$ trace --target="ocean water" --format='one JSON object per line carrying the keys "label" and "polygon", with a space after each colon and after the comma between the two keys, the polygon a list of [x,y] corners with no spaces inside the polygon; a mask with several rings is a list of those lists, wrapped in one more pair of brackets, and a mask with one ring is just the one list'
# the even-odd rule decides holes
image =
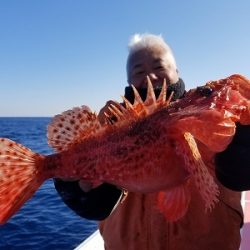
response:
{"label": "ocean water", "polygon": [[[92,233],[96,230],[97,226],[95,222],[86,220],[78,216],[63,203],[56,191],[54,187],[53,180],[47,180],[39,189],[31,199],[4,225],[0,226],[0,250],[17,250],[21,249],[30,250],[69,250],[73,249]],[[11,139],[28,147],[38,153],[45,154],[49,154],[53,152],[47,143],[46,131],[47,125],[50,121],[50,118],[0,118],[0,137],[5,137]]]}

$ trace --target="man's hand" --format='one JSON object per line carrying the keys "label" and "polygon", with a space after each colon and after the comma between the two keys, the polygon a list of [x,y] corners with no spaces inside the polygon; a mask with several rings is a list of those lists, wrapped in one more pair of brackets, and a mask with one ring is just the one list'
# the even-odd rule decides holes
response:
{"label": "man's hand", "polygon": [[98,118],[101,124],[105,124],[107,121],[107,117],[112,117],[113,115],[110,110],[109,107],[113,105],[119,109],[119,104],[117,102],[110,100],[108,101],[107,101],[104,107],[99,111]]}
{"label": "man's hand", "polygon": [[225,151],[217,154],[215,158],[215,165],[216,175],[219,181],[225,186],[233,190],[238,191],[250,190],[250,155],[249,157],[250,151],[250,125],[243,125],[237,124],[236,133],[232,141]]}

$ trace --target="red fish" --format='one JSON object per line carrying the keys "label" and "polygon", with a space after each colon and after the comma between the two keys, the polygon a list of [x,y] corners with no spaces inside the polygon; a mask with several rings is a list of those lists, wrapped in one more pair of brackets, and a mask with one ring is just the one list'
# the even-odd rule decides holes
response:
{"label": "red fish", "polygon": [[0,138],[0,223],[5,223],[34,193],[47,178],[76,178],[90,182],[94,187],[104,182],[114,184],[129,191],[147,193],[160,191],[157,206],[169,221],[174,221],[184,216],[188,208],[191,197],[189,190],[189,179],[194,178],[197,187],[204,201],[206,209],[212,209],[218,199],[219,192],[212,175],[203,161],[209,155],[213,157],[216,153],[224,150],[231,141],[235,132],[235,123],[250,124],[249,104],[250,94],[250,81],[242,76],[238,75],[233,75],[225,79],[209,82],[204,86],[188,91],[184,98],[170,103],[170,98],[166,100],[166,84],[164,83],[160,96],[156,99],[152,85],[149,80],[147,98],[144,103],[134,87],[135,102],[132,104],[124,98],[124,106],[119,104],[119,108],[113,105],[110,106],[111,113],[118,121],[112,125],[108,115],[106,125],[101,125],[95,113],[91,112],[87,106],[72,109],[56,116],[48,127],[48,141],[51,146],[56,149],[57,153],[46,156],[40,155],[21,145],[8,139]]}

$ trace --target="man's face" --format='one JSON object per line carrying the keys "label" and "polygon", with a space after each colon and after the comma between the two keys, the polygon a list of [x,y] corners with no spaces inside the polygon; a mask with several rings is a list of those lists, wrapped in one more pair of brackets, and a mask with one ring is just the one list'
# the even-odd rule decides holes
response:
{"label": "man's face", "polygon": [[[169,62],[166,49],[158,46],[154,46],[156,47],[145,48],[138,51],[131,55],[128,59],[127,69],[128,75],[128,83],[133,85],[137,88],[147,88],[147,77],[148,75],[154,87],[161,86],[165,77],[167,84],[174,83],[178,80],[178,75],[175,68]],[[174,82],[170,82],[174,80]]]}

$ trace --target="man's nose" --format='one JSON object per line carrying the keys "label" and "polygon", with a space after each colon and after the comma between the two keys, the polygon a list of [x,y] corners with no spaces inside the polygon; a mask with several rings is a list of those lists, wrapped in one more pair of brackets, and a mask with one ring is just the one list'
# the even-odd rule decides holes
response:
{"label": "man's nose", "polygon": [[[147,75],[152,83],[153,83],[159,79],[157,75],[153,73],[151,73]],[[145,77],[144,82],[146,85],[147,87],[147,77]]]}

